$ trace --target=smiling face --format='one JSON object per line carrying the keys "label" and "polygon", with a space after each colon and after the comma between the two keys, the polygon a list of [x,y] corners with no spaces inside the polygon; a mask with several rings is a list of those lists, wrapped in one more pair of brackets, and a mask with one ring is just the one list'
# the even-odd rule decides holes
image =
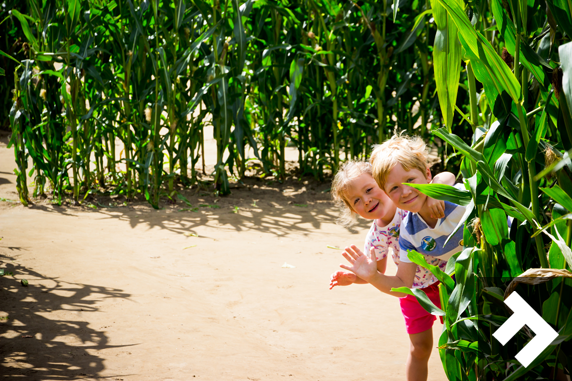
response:
{"label": "smiling face", "polygon": [[397,164],[390,170],[385,183],[385,190],[388,196],[398,208],[415,213],[419,213],[425,203],[427,196],[413,188],[402,183],[427,184],[431,181],[431,173],[428,167],[425,174],[418,169],[413,168],[408,171],[404,169],[401,164]]}
{"label": "smiling face", "polygon": [[374,220],[380,220],[385,224],[391,222],[395,213],[395,206],[383,190],[381,190],[371,175],[364,173],[352,180],[347,189],[345,195],[346,200],[353,211],[365,219]]}

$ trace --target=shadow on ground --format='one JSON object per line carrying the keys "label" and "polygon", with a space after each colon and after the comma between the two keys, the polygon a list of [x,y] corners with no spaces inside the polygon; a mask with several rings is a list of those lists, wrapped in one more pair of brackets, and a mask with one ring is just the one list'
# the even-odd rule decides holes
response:
{"label": "shadow on ground", "polygon": [[[96,311],[95,305],[98,300],[105,298],[127,298],[131,296],[120,290],[91,285],[69,283],[62,280],[47,277],[34,271],[13,263],[18,252],[27,250],[22,248],[0,246],[0,269],[4,269],[4,276],[0,276],[0,379],[53,380],[72,380],[84,378],[97,378],[99,373],[104,369],[104,359],[95,353],[99,350],[112,347],[104,333],[90,327],[82,316],[87,317],[91,312]],[[22,285],[21,278],[35,283],[26,287]],[[65,319],[57,320],[58,316]]]}
{"label": "shadow on ground", "polygon": [[[103,218],[118,219],[126,222],[133,228],[141,224],[154,228],[164,229],[180,234],[193,233],[195,228],[206,225],[233,231],[255,230],[260,232],[273,234],[279,237],[285,237],[291,234],[310,234],[312,230],[320,229],[324,223],[332,224],[336,222],[340,215],[339,211],[334,206],[329,191],[330,183],[320,183],[314,180],[299,181],[294,179],[288,180],[282,183],[254,178],[245,178],[240,185],[236,185],[228,197],[216,197],[210,188],[194,186],[190,189],[177,190],[184,197],[177,197],[172,204],[163,198],[159,210],[154,209],[145,201],[131,201],[124,205],[125,199],[102,196],[90,196],[84,200],[82,206],[54,206],[39,203],[31,207],[47,212],[72,215],[77,211],[99,213]],[[370,223],[361,219],[356,226],[347,228],[350,233],[357,233],[356,227],[367,227]]]}

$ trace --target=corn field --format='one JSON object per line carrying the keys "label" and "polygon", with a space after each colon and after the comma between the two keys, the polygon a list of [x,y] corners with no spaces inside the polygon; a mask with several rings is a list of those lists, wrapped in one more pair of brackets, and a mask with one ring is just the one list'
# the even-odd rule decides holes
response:
{"label": "corn field", "polygon": [[[442,167],[459,173],[467,191],[433,185],[415,186],[428,195],[468,206],[464,221],[464,251],[450,260],[446,272],[430,268],[441,282],[442,310],[412,291],[427,309],[444,317],[444,328],[438,345],[445,372],[450,380],[560,380],[572,371],[572,302],[569,276],[572,265],[572,42],[572,5],[569,0],[411,0],[340,2],[325,0],[140,1],[52,0],[18,2],[7,0],[1,10],[3,120],[10,120],[20,199],[25,206],[32,197],[50,192],[55,203],[71,197],[78,203],[92,192],[110,192],[131,198],[140,193],[157,209],[161,198],[174,198],[178,185],[196,185],[204,156],[205,127],[212,126],[218,148],[212,183],[220,196],[229,194],[229,177],[243,178],[252,160],[258,162],[267,176],[286,177],[285,147],[297,148],[299,176],[309,175],[322,180],[346,159],[366,159],[373,145],[400,131],[420,135],[438,150]],[[503,295],[508,279],[543,276],[563,275],[559,284],[545,290],[546,301],[538,308],[560,336],[527,368],[514,359],[515,348],[531,339],[523,331],[509,349],[492,339],[492,332],[507,319]],[[421,256],[409,254],[417,265],[428,267]],[[28,176],[34,176],[33,194],[29,194]]]}
{"label": "corn field", "polygon": [[[160,195],[173,196],[175,180],[187,186],[196,182],[204,141],[204,127],[212,124],[217,145],[217,162],[213,176],[219,194],[229,194],[229,174],[242,178],[250,159],[258,160],[267,175],[286,176],[285,147],[294,145],[299,153],[300,176],[309,174],[323,180],[325,171],[335,171],[341,159],[367,157],[371,144],[383,141],[394,129],[417,130],[431,140],[427,127],[441,125],[429,43],[437,32],[423,12],[429,5],[425,2],[400,3],[399,17],[394,20],[393,5],[374,2],[361,5],[310,0],[295,3],[255,1],[176,1],[171,3],[152,1],[78,1],[13,2],[3,9],[2,37],[7,42],[4,48],[5,90],[16,88],[10,118],[18,165],[20,201],[29,202],[25,171],[35,175],[35,196],[50,190],[59,202],[69,193],[79,202],[88,191],[109,187],[129,198],[143,192],[151,204],[158,206]],[[115,149],[115,140],[121,141],[122,150]],[[27,156],[32,158],[33,167],[27,168]]]}

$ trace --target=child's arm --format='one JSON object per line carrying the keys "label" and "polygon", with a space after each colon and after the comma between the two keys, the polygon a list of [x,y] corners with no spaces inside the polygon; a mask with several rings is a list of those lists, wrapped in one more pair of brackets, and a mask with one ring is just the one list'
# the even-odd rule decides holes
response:
{"label": "child's arm", "polygon": [[[444,218],[444,201],[440,200],[436,200],[427,196],[426,203],[427,205],[432,212],[431,217],[434,218]],[[436,184],[455,185],[455,176],[450,172],[443,172],[434,176],[431,182]]]}
{"label": "child's arm", "polygon": [[[345,286],[353,284],[367,284],[368,282],[356,276],[353,272],[337,271],[331,275],[330,284],[330,289],[336,286]],[[377,262],[377,271],[383,274],[385,272],[387,261],[387,256],[385,258]]]}
{"label": "child's arm", "polygon": [[417,264],[403,262],[399,264],[397,272],[395,276],[387,276],[377,271],[375,260],[376,258],[374,250],[372,249],[369,257],[365,255],[354,245],[347,247],[343,256],[350,262],[350,266],[341,264],[340,267],[352,272],[358,277],[365,280],[381,291],[388,294],[398,297],[404,297],[405,294],[390,291],[392,288],[405,287],[411,288],[417,267]]}

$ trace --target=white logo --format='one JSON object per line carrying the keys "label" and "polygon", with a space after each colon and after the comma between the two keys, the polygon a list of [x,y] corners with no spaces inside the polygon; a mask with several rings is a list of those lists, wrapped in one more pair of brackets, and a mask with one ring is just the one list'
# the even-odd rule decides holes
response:
{"label": "white logo", "polygon": [[514,357],[526,368],[558,337],[558,333],[515,291],[503,302],[513,311],[513,315],[492,334],[503,346],[520,331],[525,324],[535,333],[535,337]]}

